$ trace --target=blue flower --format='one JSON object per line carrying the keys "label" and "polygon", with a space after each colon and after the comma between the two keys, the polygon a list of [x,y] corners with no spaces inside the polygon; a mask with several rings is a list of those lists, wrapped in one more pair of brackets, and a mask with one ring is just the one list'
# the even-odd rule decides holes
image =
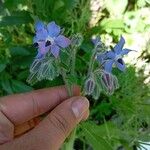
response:
{"label": "blue flower", "polygon": [[125,71],[126,66],[125,65],[124,61],[123,61],[122,57],[127,54],[131,51],[133,50],[127,49],[125,48],[124,50],[123,47],[125,43],[125,40],[122,36],[120,40],[121,41],[119,41],[113,49],[114,50],[108,51],[106,52],[97,56],[97,58],[100,62],[101,63],[104,65],[104,70],[108,72],[111,72],[112,70],[113,65],[115,65],[119,70],[124,71]]}
{"label": "blue flower", "polygon": [[39,52],[38,51],[38,56],[40,56],[46,54],[48,52],[47,49],[50,50],[50,51],[54,56],[56,58],[59,56],[60,48],[65,48],[69,46],[71,42],[69,39],[64,36],[60,34],[61,30],[59,26],[55,24],[55,22],[54,21],[49,23],[47,26],[43,23],[44,22],[39,21],[35,24],[36,35],[33,40],[34,44],[38,44]]}

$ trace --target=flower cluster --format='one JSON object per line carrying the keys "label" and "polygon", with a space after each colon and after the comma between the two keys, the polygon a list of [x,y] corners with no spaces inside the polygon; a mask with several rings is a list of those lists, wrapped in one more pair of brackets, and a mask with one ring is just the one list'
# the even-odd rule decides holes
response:
{"label": "flower cluster", "polygon": [[[125,40],[122,36],[120,40],[115,46],[112,50],[108,51],[106,50],[106,46],[102,43],[100,38],[99,37],[95,37],[97,38],[92,39],[92,41],[95,47],[93,51],[94,54],[95,52],[96,60],[100,63],[100,67],[99,68],[94,70],[90,70],[90,72],[87,79],[85,83],[85,90],[86,94],[91,95],[95,98],[98,98],[100,94],[101,91],[103,91],[107,94],[113,94],[114,90],[118,88],[119,88],[119,86],[118,81],[116,76],[112,74],[112,70],[113,66],[115,66],[120,70],[124,72],[126,67],[125,68],[125,64],[123,60],[123,56],[127,54],[133,50],[127,49],[123,49],[123,47],[125,43]],[[105,52],[104,50],[105,48]],[[91,68],[93,68],[92,66]]]}
{"label": "flower cluster", "polygon": [[97,55],[97,59],[100,63],[104,65],[104,70],[111,73],[113,65],[115,65],[119,70],[124,71],[125,71],[125,64],[122,58],[123,58],[123,56],[128,54],[131,50],[129,49],[123,49],[123,47],[125,43],[125,40],[122,36],[119,42],[118,42],[112,50],[108,51],[107,51],[104,53]]}
{"label": "flower cluster", "polygon": [[71,44],[71,40],[67,38],[63,35],[61,33],[61,29],[54,21],[49,23],[46,26],[43,22],[39,21],[35,24],[35,28],[36,34],[33,40],[33,43],[34,45],[38,50],[37,56],[35,58],[30,68],[30,75],[27,80],[30,84],[33,84],[44,79],[52,80],[57,76],[59,75],[59,69],[57,66],[56,61],[59,56],[60,52],[60,50],[66,48]]}
{"label": "flower cluster", "polygon": [[42,22],[40,21],[38,21],[35,25],[36,34],[34,38],[34,46],[35,44],[38,48],[38,53],[37,58],[40,58],[46,55],[48,53],[46,52],[51,52],[54,57],[56,58],[60,55],[59,54],[61,48],[65,48],[69,46],[71,42],[69,39],[59,33],[61,33],[61,28],[57,25],[56,25],[54,21],[49,23],[47,26]]}
{"label": "flower cluster", "polygon": [[[62,74],[64,80],[64,76],[68,75],[75,76],[75,66],[76,54],[78,47],[80,47],[83,41],[83,36],[79,33],[73,36],[71,40],[64,36],[60,27],[54,21],[47,24],[47,25],[40,21],[35,24],[35,29],[36,33],[34,37],[33,42],[34,46],[38,49],[38,53],[30,68],[30,77],[26,80],[30,83],[34,84],[35,82],[43,80],[43,79],[52,80],[60,74]],[[116,76],[112,74],[112,70],[115,65],[120,71],[125,71],[125,64],[123,60],[123,56],[127,54],[132,50],[123,48],[126,40],[122,37],[112,50],[109,50],[101,40],[99,36],[92,39],[94,47],[89,64],[88,72],[84,87],[85,94],[92,95],[94,99],[98,99],[102,90],[106,93],[111,95],[119,86],[118,81]],[[71,45],[69,50],[62,53],[63,59],[59,58],[60,54],[60,50],[69,47],[67,46]],[[99,67],[96,68],[94,64],[96,61],[99,62]],[[65,83],[69,83],[69,81],[65,81]]]}

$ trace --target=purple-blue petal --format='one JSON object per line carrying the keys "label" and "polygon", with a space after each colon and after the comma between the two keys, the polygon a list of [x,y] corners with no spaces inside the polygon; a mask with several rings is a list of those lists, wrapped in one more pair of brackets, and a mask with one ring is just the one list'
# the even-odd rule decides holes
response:
{"label": "purple-blue petal", "polygon": [[48,33],[46,29],[44,29],[40,30],[40,31],[36,33],[36,39],[39,41],[45,41],[48,36]]}
{"label": "purple-blue petal", "polygon": [[112,51],[108,51],[106,54],[106,56],[110,59],[115,59],[116,56],[114,52]]}
{"label": "purple-blue petal", "polygon": [[103,54],[98,54],[97,56],[97,60],[101,63],[103,63],[107,58],[107,57],[106,53],[101,53]]}
{"label": "purple-blue petal", "polygon": [[59,46],[63,48],[64,48],[68,47],[71,43],[71,41],[69,39],[62,35],[60,35],[55,39],[55,43]]}
{"label": "purple-blue petal", "polygon": [[118,69],[124,72],[126,68],[125,64],[123,60],[124,59],[118,59],[115,63]]}
{"label": "purple-blue petal", "polygon": [[38,40],[36,36],[34,36],[33,39],[33,43],[38,43]]}
{"label": "purple-blue petal", "polygon": [[60,30],[61,30],[59,26],[55,24],[54,20],[53,22],[51,22],[47,25],[48,33],[50,37],[56,37],[60,34]]}
{"label": "purple-blue petal", "polygon": [[105,62],[104,66],[104,70],[107,72],[111,73],[114,61],[115,60],[109,60]]}
{"label": "purple-blue petal", "polygon": [[37,59],[42,59],[44,57],[43,53],[42,55],[40,51],[38,51],[38,54],[36,56]]}
{"label": "purple-blue petal", "polygon": [[133,50],[127,49],[123,49],[120,54],[122,55],[126,55],[131,51]]}
{"label": "purple-blue petal", "polygon": [[54,45],[51,45],[51,52],[54,56],[56,59],[59,55],[60,50],[59,46],[56,45],[56,44],[52,44]]}
{"label": "purple-blue petal", "polygon": [[39,52],[44,55],[49,51],[50,47],[51,46],[47,47],[45,46],[45,42],[39,42]]}
{"label": "purple-blue petal", "polygon": [[114,50],[114,51],[116,54],[120,54],[122,50],[125,43],[125,39],[121,36],[121,38],[119,42],[115,45]]}
{"label": "purple-blue petal", "polygon": [[36,32],[40,31],[45,28],[45,24],[41,21],[37,21],[35,24],[35,28]]}

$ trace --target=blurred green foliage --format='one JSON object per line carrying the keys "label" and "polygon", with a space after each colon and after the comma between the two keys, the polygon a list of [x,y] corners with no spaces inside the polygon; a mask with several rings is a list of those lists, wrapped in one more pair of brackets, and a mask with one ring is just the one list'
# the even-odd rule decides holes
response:
{"label": "blurred green foliage", "polygon": [[[76,70],[78,74],[78,83],[82,84],[82,80],[85,76],[88,63],[91,52],[92,46],[90,41],[90,37],[95,34],[108,35],[112,37],[114,42],[116,42],[121,34],[129,35],[135,33],[139,33],[150,32],[150,27],[149,18],[143,13],[149,9],[150,1],[148,0],[100,0],[105,3],[97,11],[101,14],[96,26],[90,27],[89,22],[92,16],[92,12],[90,9],[90,0],[11,0],[0,0],[0,95],[2,96],[10,94],[30,91],[35,89],[59,85],[63,83],[60,77],[55,80],[47,82],[48,81],[42,81],[33,87],[27,84],[26,80],[29,74],[29,68],[36,53],[36,51],[32,45],[32,39],[34,35],[34,22],[38,19],[48,22],[55,20],[60,25],[65,28],[65,34],[71,36],[78,32],[82,33],[85,39],[80,49],[77,54],[77,59]],[[138,146],[139,140],[150,141],[150,89],[149,84],[143,84],[146,77],[144,74],[144,68],[142,68],[138,71],[136,71],[134,66],[129,66],[125,74],[119,72],[115,70],[114,72],[117,76],[120,84],[120,87],[113,96],[108,97],[108,96],[102,94],[99,100],[95,101],[90,98],[91,106],[91,114],[89,120],[92,121],[81,124],[78,133],[78,137],[77,141],[83,143],[80,145],[76,144],[77,149],[87,149],[92,146],[94,150],[113,150],[122,145],[126,150],[132,150],[134,145]],[[150,48],[145,47],[141,56],[141,59],[150,61]],[[69,77],[72,79],[73,81],[73,77]]]}

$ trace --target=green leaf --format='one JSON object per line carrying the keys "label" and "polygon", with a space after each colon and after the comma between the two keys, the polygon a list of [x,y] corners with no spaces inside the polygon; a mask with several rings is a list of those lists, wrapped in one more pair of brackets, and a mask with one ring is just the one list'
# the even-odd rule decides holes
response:
{"label": "green leaf", "polygon": [[19,25],[25,24],[29,23],[33,21],[31,17],[29,12],[25,11],[18,11],[14,13],[10,16],[7,16],[3,17],[0,21],[0,27],[6,26]]}
{"label": "green leaf", "polygon": [[4,59],[1,58],[0,63],[0,72],[1,72],[5,69],[8,62],[8,60]]}
{"label": "green leaf", "polygon": [[6,64],[0,64],[0,72],[1,72],[6,68]]}
{"label": "green leaf", "polygon": [[26,48],[17,46],[18,47],[12,47],[10,48],[10,52],[12,56],[19,56],[17,55],[22,56],[26,56],[30,55],[30,53]]}
{"label": "green leaf", "polygon": [[79,0],[68,0],[70,1],[66,0],[63,0],[65,4],[65,7],[68,9],[72,9],[73,8],[78,4]]}
{"label": "green leaf", "polygon": [[17,6],[17,5],[22,4],[24,4],[28,1],[24,0],[5,0],[4,5],[4,6],[10,10],[13,10],[11,9],[15,10]]}
{"label": "green leaf", "polygon": [[20,80],[26,80],[29,74],[29,69],[22,71],[19,73],[18,72],[17,78]]}
{"label": "green leaf", "polygon": [[[29,56],[19,57],[15,57],[13,61],[14,66],[12,67],[17,67],[15,66],[22,68],[29,68],[29,67],[33,61],[33,58],[30,54]],[[19,63],[18,64],[18,62],[19,62]]]}
{"label": "green leaf", "polygon": [[11,83],[9,79],[5,78],[4,77],[1,81],[1,83],[3,90],[7,92],[8,94],[12,94],[13,92],[11,85]]}
{"label": "green leaf", "polygon": [[82,136],[86,136],[85,137],[88,142],[89,143],[91,144],[94,150],[113,150],[113,148],[111,144],[110,143],[109,138],[108,138],[106,129],[104,125],[100,126],[98,126],[95,124],[90,122],[86,122],[86,123],[81,124],[81,126],[83,133],[82,131]]}
{"label": "green leaf", "polygon": [[124,29],[125,26],[123,20],[121,19],[105,19],[101,22],[100,27],[104,29],[102,30],[113,29]]}
{"label": "green leaf", "polygon": [[13,91],[16,93],[27,92],[33,90],[33,88],[20,81],[15,80],[11,80]]}

